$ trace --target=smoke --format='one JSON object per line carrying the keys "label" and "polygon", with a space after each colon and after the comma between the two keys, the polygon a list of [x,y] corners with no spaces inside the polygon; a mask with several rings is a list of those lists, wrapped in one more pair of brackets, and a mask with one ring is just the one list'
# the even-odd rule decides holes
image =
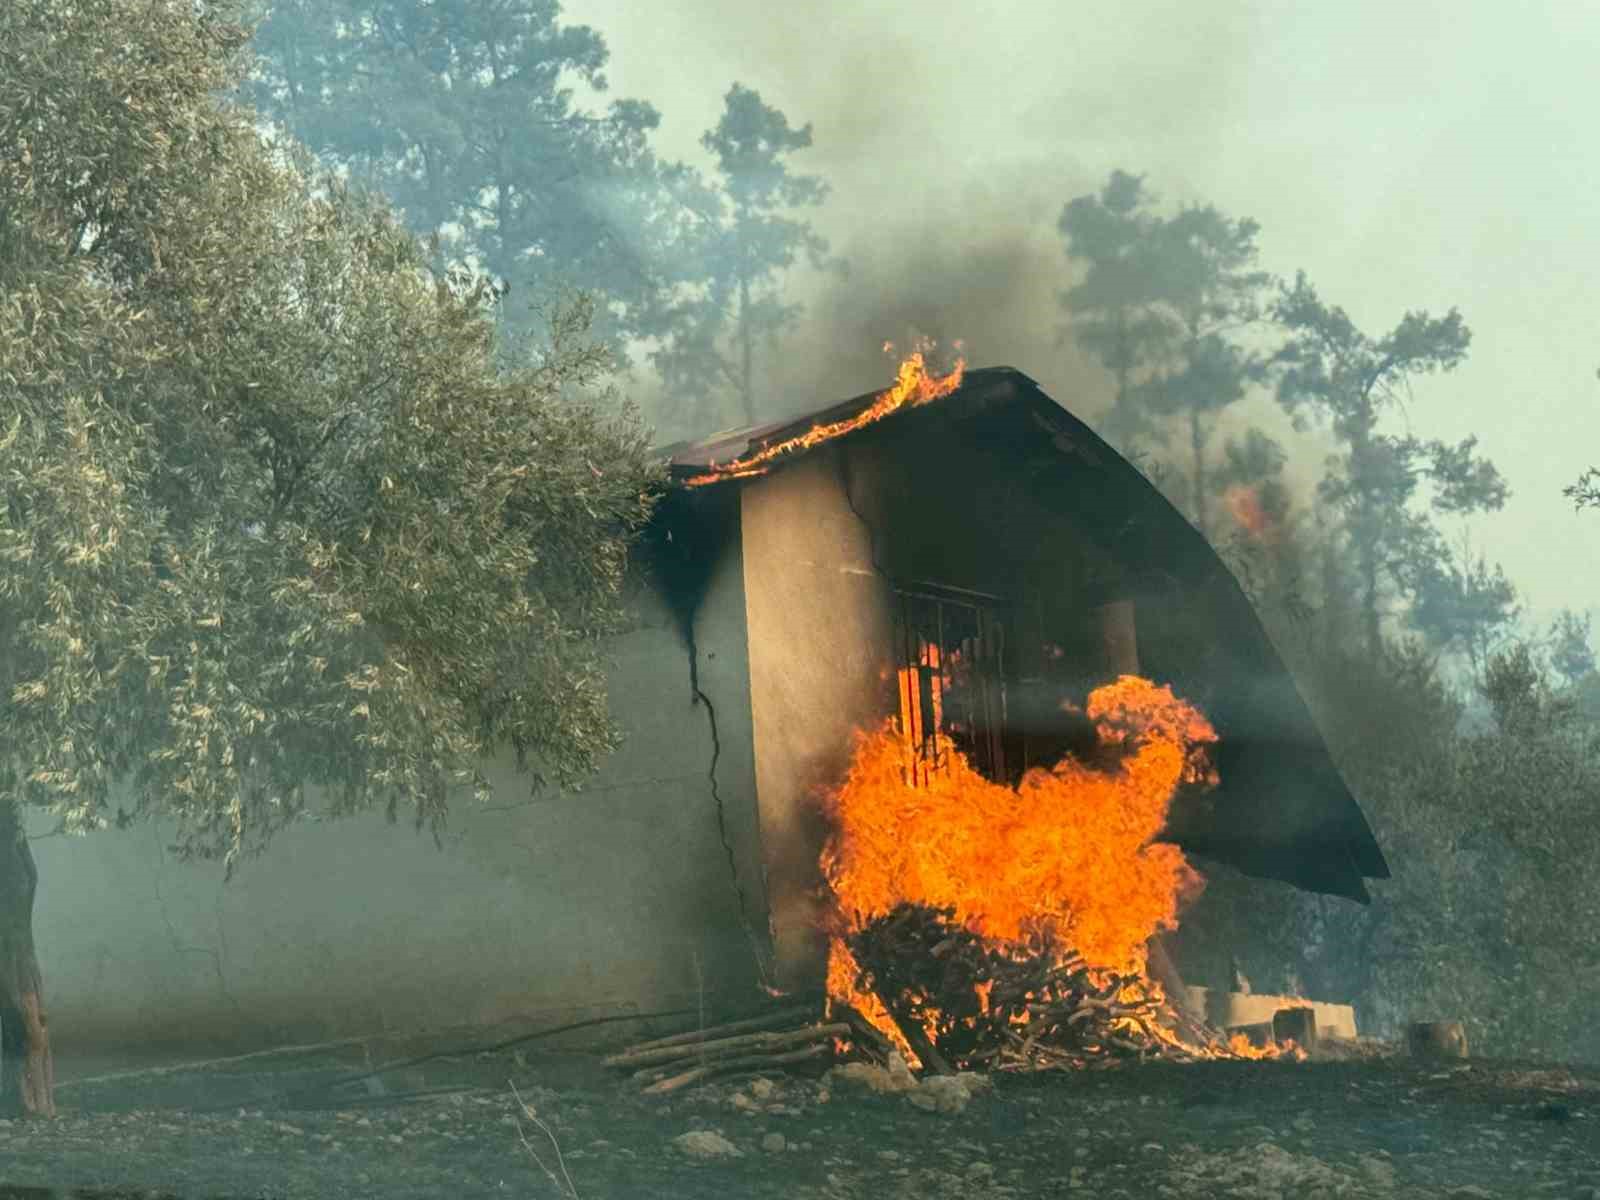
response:
{"label": "smoke", "polygon": [[[569,0],[569,17],[594,22],[625,59],[616,87],[661,103],[666,118],[655,142],[660,153],[706,166],[697,133],[716,120],[725,78],[752,86],[796,124],[812,126],[814,144],[790,157],[789,169],[825,179],[831,190],[823,206],[794,213],[828,239],[839,270],[792,269],[781,282],[781,300],[801,305],[801,316],[778,340],[757,346],[760,419],[793,418],[891,384],[897,358],[919,338],[933,338],[947,354],[958,341],[970,367],[1013,366],[1091,426],[1101,427],[1112,399],[1112,378],[1073,340],[1059,296],[1079,279],[1056,225],[1064,204],[1101,188],[1111,168],[1148,169],[1130,145],[1158,151],[1214,140],[1237,90],[1232,77],[1185,54],[1160,64],[1167,78],[1196,84],[1172,89],[1164,103],[1133,107],[1113,101],[1099,59],[1083,59],[1074,73],[990,109],[951,106],[949,65],[925,42],[879,14],[855,13],[858,35],[833,38],[824,83],[809,55],[796,54],[791,30],[728,11],[722,0],[697,0],[681,19],[688,25],[740,30],[739,55],[729,58],[707,44],[693,47],[717,86],[696,71],[692,94],[669,56],[644,63],[626,52],[635,26],[609,0]],[[1282,479],[1300,512],[1311,507],[1329,444],[1324,435],[1296,433],[1268,395],[1260,394],[1228,413],[1216,431],[1211,456],[1220,458],[1224,440],[1260,427],[1289,452]],[[665,442],[714,432],[686,426],[682,403],[663,397],[655,374],[638,354],[627,387]],[[1178,157],[1149,181],[1164,210],[1206,200]],[[1187,47],[1207,40],[1238,50],[1249,30],[1209,19],[1184,32]],[[890,80],[903,75],[906,87],[926,91],[928,128],[908,142],[906,90]],[[1168,449],[1149,446],[1149,461],[1168,460],[1181,476],[1187,458],[1180,438]]]}
{"label": "smoke", "polygon": [[[688,0],[672,7],[672,20],[644,22],[626,0],[563,0],[567,21],[590,23],[608,39],[612,95],[637,95],[658,105],[664,118],[653,143],[664,157],[705,164],[699,133],[717,121],[722,95],[734,80],[758,91],[796,126],[811,125],[814,144],[790,158],[791,170],[822,176],[832,188],[824,207],[803,212],[852,268],[848,279],[793,272],[784,284],[784,299],[802,301],[807,310],[776,356],[767,350],[760,367],[771,394],[762,408],[772,416],[796,414],[888,384],[893,372],[880,347],[918,334],[964,341],[971,366],[1015,365],[1079,415],[1091,419],[1109,400],[1107,380],[1069,343],[1061,343],[1058,293],[1072,282],[1055,223],[1067,199],[1098,189],[1112,166],[1143,171],[1151,159],[1171,163],[1156,182],[1172,201],[1198,197],[1184,166],[1212,161],[1242,97],[1242,64],[1259,32],[1248,13],[1186,12],[1149,0],[1117,5],[1114,21],[1035,2],[949,21],[929,21],[925,9],[902,0],[830,5],[825,22],[810,8],[786,10],[722,0]],[[633,391],[654,390],[649,370],[640,370]]]}
{"label": "smoke", "polygon": [[[917,337],[935,338],[941,353],[950,353],[958,341],[970,367],[1012,365],[1039,381],[1046,391],[1085,418],[1103,410],[1110,399],[1110,379],[1067,338],[1058,294],[1070,285],[1071,273],[1054,223],[1062,205],[1075,190],[1044,186],[1033,172],[1018,169],[938,192],[902,189],[886,174],[880,193],[835,205],[827,223],[836,253],[847,266],[843,273],[817,273],[799,282],[795,297],[805,308],[792,332],[764,362],[772,392],[767,408],[775,416],[797,415],[841,399],[880,388],[892,381],[895,360]],[[884,342],[894,343],[893,354],[884,353]]]}

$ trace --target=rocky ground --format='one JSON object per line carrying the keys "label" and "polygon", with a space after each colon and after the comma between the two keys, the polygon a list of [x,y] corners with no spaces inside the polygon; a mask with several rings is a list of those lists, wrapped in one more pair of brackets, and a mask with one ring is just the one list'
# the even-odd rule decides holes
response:
{"label": "rocky ground", "polygon": [[[251,1060],[223,1069],[179,1070],[62,1086],[55,1122],[0,1122],[0,1197],[41,1186],[120,1196],[338,1198],[376,1197],[729,1198],[1061,1197],[1420,1198],[1551,1197],[1600,1199],[1600,1073],[1478,1062],[1447,1068],[1394,1060],[1347,1063],[1209,1063],[1183,1067],[1155,1064],[1092,1072],[997,1076],[988,1086],[893,1092],[850,1078],[747,1080],[711,1085],[653,1102],[631,1094],[586,1052],[507,1053],[432,1061],[331,1099],[323,1084],[353,1070],[350,1056]],[[455,1089],[406,1099],[399,1091]]]}

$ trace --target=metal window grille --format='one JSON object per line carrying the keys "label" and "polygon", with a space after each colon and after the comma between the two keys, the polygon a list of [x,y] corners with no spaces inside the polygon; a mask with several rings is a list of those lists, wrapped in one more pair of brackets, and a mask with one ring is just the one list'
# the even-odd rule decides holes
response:
{"label": "metal window grille", "polygon": [[906,745],[905,777],[914,786],[925,786],[933,774],[948,769],[951,749],[964,755],[972,767],[991,781],[1007,779],[1005,747],[1006,707],[1003,665],[1006,657],[1005,626],[997,598],[950,589],[897,589],[898,619],[900,726]]}

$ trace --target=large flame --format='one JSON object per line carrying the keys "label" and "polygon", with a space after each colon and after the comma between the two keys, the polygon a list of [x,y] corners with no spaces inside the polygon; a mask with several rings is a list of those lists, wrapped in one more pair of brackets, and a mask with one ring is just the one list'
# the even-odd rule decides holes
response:
{"label": "large flame", "polygon": [[1169,803],[1178,784],[1196,770],[1194,750],[1217,737],[1204,717],[1166,688],[1129,675],[1092,693],[1087,709],[1105,743],[1128,743],[1132,749],[1110,773],[1065,758],[1051,770],[1031,770],[1016,789],[990,781],[975,771],[943,733],[934,732],[943,766],[918,787],[906,781],[906,743],[893,720],[859,738],[845,783],[830,798],[834,831],[823,853],[822,868],[847,929],[856,930],[903,902],[954,908],[956,919],[989,940],[1022,946],[1047,931],[1098,967],[1122,973],[1143,972],[1146,942],[1157,930],[1175,928],[1180,903],[1202,884],[1177,847],[1152,841],[1165,824]]}
{"label": "large flame", "polygon": [[[1216,780],[1205,751],[1218,737],[1205,716],[1166,687],[1127,675],[1092,692],[1086,710],[1104,747],[1121,755],[1115,765],[1104,770],[1067,758],[1048,770],[1032,769],[1014,789],[981,776],[939,728],[940,692],[955,659],[925,645],[915,667],[901,671],[901,717],[858,735],[849,774],[827,803],[833,829],[820,863],[835,902],[826,987],[831,1000],[850,1005],[916,1064],[916,1056],[878,997],[858,984],[859,968],[845,940],[905,902],[954,911],[952,918],[1000,950],[1025,955],[1052,945],[1080,954],[1097,979],[1123,976],[1122,1001],[1163,1000],[1160,986],[1145,973],[1148,940],[1159,931],[1175,928],[1180,909],[1204,884],[1177,847],[1156,842],[1180,783]],[[1223,1044],[1192,1045],[1172,1029],[1157,1026],[1151,1033],[1194,1054],[1260,1058],[1299,1053],[1292,1045],[1257,1047],[1238,1034]],[[932,713],[926,715],[916,673],[933,671]],[[980,986],[979,1005],[988,1012],[987,997]],[[927,1016],[930,1039],[937,1013]]]}
{"label": "large flame", "polygon": [[965,358],[958,357],[950,371],[940,376],[929,372],[925,355],[933,348],[930,342],[921,342],[899,363],[895,385],[878,395],[870,407],[853,417],[813,427],[804,433],[767,446],[751,454],[719,464],[713,463],[706,472],[685,480],[687,486],[699,486],[729,479],[763,474],[775,460],[871,424],[900,409],[916,407],[949,394],[960,387],[965,368]]}

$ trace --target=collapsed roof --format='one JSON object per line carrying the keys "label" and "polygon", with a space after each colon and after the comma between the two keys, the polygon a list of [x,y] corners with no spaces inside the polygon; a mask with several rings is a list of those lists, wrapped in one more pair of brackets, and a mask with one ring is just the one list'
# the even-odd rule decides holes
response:
{"label": "collapsed roof", "polygon": [[[1185,640],[1180,659],[1147,664],[1158,680],[1206,680],[1206,712],[1220,736],[1214,757],[1222,783],[1215,791],[1175,803],[1165,837],[1193,854],[1234,866],[1248,875],[1285,881],[1306,890],[1367,901],[1366,881],[1391,874],[1371,829],[1329,753],[1307,705],[1238,582],[1211,545],[1142,473],[1020,371],[1003,367],[969,371],[952,393],[922,405],[909,405],[859,429],[848,426],[879,399],[873,392],[798,418],[720,433],[663,450],[675,488],[721,488],[750,475],[739,464],[785,443],[795,444],[763,464],[773,470],[821,445],[875,435],[921,411],[937,408],[962,438],[1002,448],[1027,484],[1030,501],[1058,515],[1144,586],[1181,595],[1183,607],[1196,613],[1202,636]],[[844,425],[844,432],[821,443],[806,443],[806,434]]]}

